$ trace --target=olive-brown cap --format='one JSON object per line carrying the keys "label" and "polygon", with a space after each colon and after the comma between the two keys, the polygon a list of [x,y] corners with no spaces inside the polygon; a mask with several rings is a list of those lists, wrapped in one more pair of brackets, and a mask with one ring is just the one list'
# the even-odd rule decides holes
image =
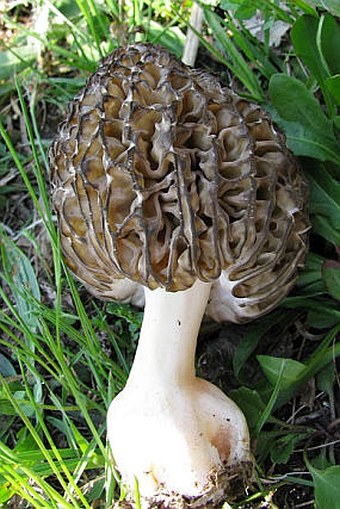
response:
{"label": "olive-brown cap", "polygon": [[237,321],[267,312],[286,294],[294,282],[297,267],[303,263],[306,250],[308,223],[306,212],[306,185],[280,133],[275,130],[268,115],[258,106],[250,103],[222,86],[216,78],[205,72],[187,67],[162,48],[142,43],[119,49],[104,60],[71,104],[67,118],[61,125],[50,150],[54,206],[58,215],[63,253],[71,270],[97,297],[140,301],[140,284],[151,288],[162,287],[171,292],[190,288],[196,279],[215,283],[208,311],[214,318],[225,319],[221,310],[214,314],[215,302],[224,299],[225,307],[235,307],[228,317]]}

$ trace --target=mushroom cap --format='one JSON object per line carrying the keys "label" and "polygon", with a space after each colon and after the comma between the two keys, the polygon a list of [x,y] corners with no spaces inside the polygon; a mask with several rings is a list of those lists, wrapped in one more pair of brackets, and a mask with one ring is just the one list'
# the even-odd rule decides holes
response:
{"label": "mushroom cap", "polygon": [[268,312],[285,296],[294,283],[297,268],[304,260],[309,226],[306,212],[307,188],[294,159],[286,147],[283,136],[275,130],[268,115],[259,107],[238,96],[208,73],[187,67],[162,48],[142,43],[116,50],[105,59],[70,105],[67,118],[62,122],[49,154],[53,188],[52,199],[58,218],[63,253],[70,270],[98,297],[142,303],[143,285],[152,288],[161,287],[173,292],[190,288],[197,279],[214,283],[207,311],[214,319],[240,321]]}

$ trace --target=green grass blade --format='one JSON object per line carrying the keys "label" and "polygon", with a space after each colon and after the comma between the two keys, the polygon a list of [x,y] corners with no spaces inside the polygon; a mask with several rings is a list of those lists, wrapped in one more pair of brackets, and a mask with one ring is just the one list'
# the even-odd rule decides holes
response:
{"label": "green grass blade", "polygon": [[[53,460],[50,452],[45,446],[44,442],[40,436],[34,425],[32,424],[30,420],[25,414],[16,400],[13,396],[7,383],[4,378],[0,374],[0,381],[5,395],[11,403],[17,414],[22,420],[26,428],[34,439],[39,448],[42,452],[46,461],[47,461],[58,481],[61,486],[73,502],[75,509],[79,507],[76,501],[73,496],[70,492],[66,483],[58,468]],[[32,405],[34,400],[35,399],[31,398],[31,394],[29,390],[28,392]],[[56,449],[55,446],[53,452],[56,453]],[[28,386],[26,383],[26,390],[28,390]],[[59,455],[56,459],[60,459]],[[40,414],[38,411],[38,416]]]}
{"label": "green grass blade", "polygon": [[51,448],[51,452],[56,459],[59,464],[59,467],[62,471],[69,483],[69,484],[64,487],[66,496],[71,502],[75,504],[76,502],[74,495],[81,501],[85,509],[91,509],[81,491],[75,482],[73,476],[69,470],[64,462],[62,457],[59,452],[58,448],[55,444],[51,436],[45,423],[44,416],[37,406],[34,398],[26,378],[25,372],[23,368],[22,362],[20,362],[21,366],[21,371],[25,386],[26,392],[32,405],[35,410],[35,414],[38,422],[46,440]]}
{"label": "green grass blade", "polygon": [[260,418],[257,423],[256,428],[256,436],[258,435],[271,414],[274,408],[280,391],[281,383],[284,371],[285,363],[285,359],[282,359],[281,367],[277,381],[272,392],[269,400]]}
{"label": "green grass blade", "polygon": [[253,73],[248,64],[243,57],[227,34],[221,18],[215,13],[206,8],[204,11],[205,18],[214,35],[221,46],[226,57],[225,62],[228,67],[243,84],[245,86],[256,101],[260,102],[264,100],[264,95],[260,84],[255,74]]}

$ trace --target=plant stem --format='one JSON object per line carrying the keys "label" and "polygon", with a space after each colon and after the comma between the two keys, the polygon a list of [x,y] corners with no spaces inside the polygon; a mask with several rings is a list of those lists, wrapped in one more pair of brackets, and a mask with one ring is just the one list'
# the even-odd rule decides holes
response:
{"label": "plant stem", "polygon": [[[201,31],[204,16],[202,7],[196,3],[194,3],[191,13],[190,20],[190,25],[187,30],[186,39],[182,60],[183,63],[192,67],[194,66],[198,50],[199,43],[199,39],[196,33]],[[194,30],[191,29],[193,26]]]}

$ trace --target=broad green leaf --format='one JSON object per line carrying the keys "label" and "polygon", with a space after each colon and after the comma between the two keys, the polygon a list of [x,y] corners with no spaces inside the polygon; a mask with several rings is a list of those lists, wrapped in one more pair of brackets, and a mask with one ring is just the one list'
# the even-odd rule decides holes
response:
{"label": "broad green leaf", "polygon": [[256,3],[252,0],[222,0],[220,4],[223,10],[228,10],[234,11],[234,17],[237,19],[248,19],[255,15],[257,7]]}
{"label": "broad green leaf", "polygon": [[330,76],[329,70],[318,45],[318,32],[320,20],[314,16],[304,15],[297,19],[291,31],[291,37],[294,47],[296,53],[308,68],[312,76],[316,79],[319,84],[325,99],[328,108],[331,109],[331,100],[329,91],[325,84],[326,78]]}
{"label": "broad green leaf", "polygon": [[287,463],[291,455],[294,451],[296,444],[300,442],[307,434],[297,433],[289,433],[277,439],[270,449],[270,456],[273,463]]}
{"label": "broad green leaf", "polygon": [[242,368],[248,358],[256,348],[262,336],[272,327],[283,319],[286,320],[286,311],[279,310],[270,314],[269,316],[261,319],[255,326],[250,328],[245,337],[238,345],[233,356],[233,369],[236,377],[239,377]]}
{"label": "broad green leaf", "polygon": [[255,14],[256,16],[256,8],[253,3],[254,2],[244,2],[235,12],[235,18],[242,20],[252,18]]}
{"label": "broad green leaf", "polygon": [[[274,388],[278,381],[282,379],[280,393],[277,399],[277,407],[286,402],[304,385],[314,376],[319,372],[336,357],[340,355],[340,344],[330,346],[340,329],[340,322],[338,322],[314,351],[304,364],[300,362],[290,359],[279,358],[267,356],[258,356],[258,360],[264,372],[266,377]],[[269,397],[270,391],[266,390],[267,394],[263,394],[264,397]]]}
{"label": "broad green leaf", "polygon": [[279,116],[274,116],[275,120],[282,128],[286,134],[288,146],[297,155],[311,157],[324,161],[329,160],[334,162],[340,165],[339,144],[334,134],[332,123],[324,114],[319,103],[313,95],[302,82],[293,77],[282,74],[276,74],[271,77],[269,88],[269,92],[272,103]]}
{"label": "broad green leaf", "polygon": [[[233,356],[233,368],[235,376],[239,377],[241,370],[245,363],[247,359],[252,353],[256,348],[258,344],[266,329],[263,329],[259,323],[259,328],[256,327],[247,333],[245,338],[238,344]],[[267,329],[273,325],[271,323]]]}
{"label": "broad green leaf", "polygon": [[330,467],[324,470],[315,469],[310,463],[308,466],[314,481],[315,498],[316,505],[318,509],[339,509],[340,491],[340,466],[338,465]]}
{"label": "broad green leaf", "polygon": [[92,486],[87,496],[88,501],[94,504],[90,507],[95,507],[95,500],[99,500],[103,495],[105,492],[105,479],[99,479],[98,481],[94,480],[91,484]]}
{"label": "broad green leaf", "polygon": [[32,295],[36,300],[40,301],[40,291],[37,279],[33,268],[28,258],[18,246],[8,237],[2,234],[0,245],[5,276],[7,284],[9,285],[16,303],[18,312],[25,323],[33,333],[36,331],[38,324],[38,318],[32,305],[26,296],[26,292]]}
{"label": "broad green leaf", "polygon": [[261,397],[256,390],[252,390],[246,387],[239,387],[241,388],[231,391],[230,396],[233,400],[238,405],[245,415],[250,430],[255,431],[258,423],[262,416],[266,408],[266,406]]}
{"label": "broad green leaf", "polygon": [[340,74],[340,28],[337,22],[334,17],[328,14],[321,18],[321,24],[320,43],[322,54],[325,60],[331,75]]}
{"label": "broad green leaf", "polygon": [[[276,405],[278,404],[279,400],[279,395],[282,393],[284,382],[285,381],[283,375],[284,375],[285,359],[282,359],[277,378],[273,385],[272,389],[267,386],[263,392],[263,395],[265,395],[265,401],[267,401],[266,406],[262,414],[257,423],[256,431],[256,435],[259,435],[264,425],[270,418]],[[265,394],[267,391],[267,396]],[[268,392],[269,388],[269,394]]]}
{"label": "broad green leaf", "polygon": [[299,293],[303,293],[304,297],[309,295],[311,296],[323,293],[326,291],[322,277],[321,272],[322,266],[324,262],[324,258],[312,252],[310,252],[307,257],[306,262],[304,268],[300,271],[296,286],[299,290]]}
{"label": "broad green leaf", "polygon": [[300,362],[290,359],[281,358],[263,355],[258,355],[257,358],[266,377],[274,387],[275,383],[276,384],[282,370],[283,365],[283,370],[281,380],[281,386],[283,389],[293,385],[305,370],[306,366]]}
{"label": "broad green leaf", "polygon": [[340,106],[340,74],[337,74],[326,79],[326,85],[334,98],[338,106]]}
{"label": "broad green leaf", "polygon": [[332,260],[327,260],[324,265],[322,272],[325,285],[327,289],[334,299],[340,300],[340,263]]}
{"label": "broad green leaf", "polygon": [[[315,457],[314,458],[313,456],[312,467],[319,470],[325,470],[330,467],[334,466],[334,464],[330,462],[330,461],[327,454],[327,448],[323,448],[325,449],[321,449],[319,454]],[[305,461],[308,466],[310,465],[309,461]]]}
{"label": "broad green leaf", "polygon": [[221,0],[220,5],[221,9],[226,10],[234,10],[238,8],[243,4],[243,0]]}
{"label": "broad green leaf", "polygon": [[340,246],[340,182],[334,179],[327,170],[324,164],[316,164],[310,167],[307,175],[310,185],[310,198],[312,221],[314,230],[321,236],[336,246]]}
{"label": "broad green leaf", "polygon": [[10,361],[2,354],[0,352],[0,374],[4,377],[16,376],[17,374],[14,367]]}
{"label": "broad green leaf", "polygon": [[[331,404],[334,404],[334,394],[335,372],[335,365],[333,361],[326,366],[318,373],[316,378],[317,384],[318,389],[322,391],[326,392],[330,400]],[[315,463],[313,463],[316,467]]]}
{"label": "broad green leaf", "polygon": [[332,16],[328,14],[318,18],[306,15],[300,17],[295,23],[292,29],[291,35],[295,50],[297,54],[309,69],[312,77],[316,79],[319,84],[324,97],[328,112],[332,116],[336,113],[334,104],[335,100],[334,96],[326,81],[333,75],[340,73],[340,54],[338,50],[340,46],[340,30],[336,22]]}
{"label": "broad green leaf", "polygon": [[[30,403],[26,398],[27,397],[25,391],[17,391],[13,393],[13,398],[15,399],[21,410],[26,416],[31,417],[34,415],[34,409]],[[8,416],[17,414],[15,409],[11,403],[8,399],[4,399],[0,398],[0,413]]]}
{"label": "broad green leaf", "polygon": [[325,300],[327,301],[322,302],[319,306],[314,309],[310,309],[308,315],[308,325],[316,329],[324,329],[330,328],[334,326],[339,323],[340,319],[340,312],[338,308],[338,304],[333,300],[329,301]]}

